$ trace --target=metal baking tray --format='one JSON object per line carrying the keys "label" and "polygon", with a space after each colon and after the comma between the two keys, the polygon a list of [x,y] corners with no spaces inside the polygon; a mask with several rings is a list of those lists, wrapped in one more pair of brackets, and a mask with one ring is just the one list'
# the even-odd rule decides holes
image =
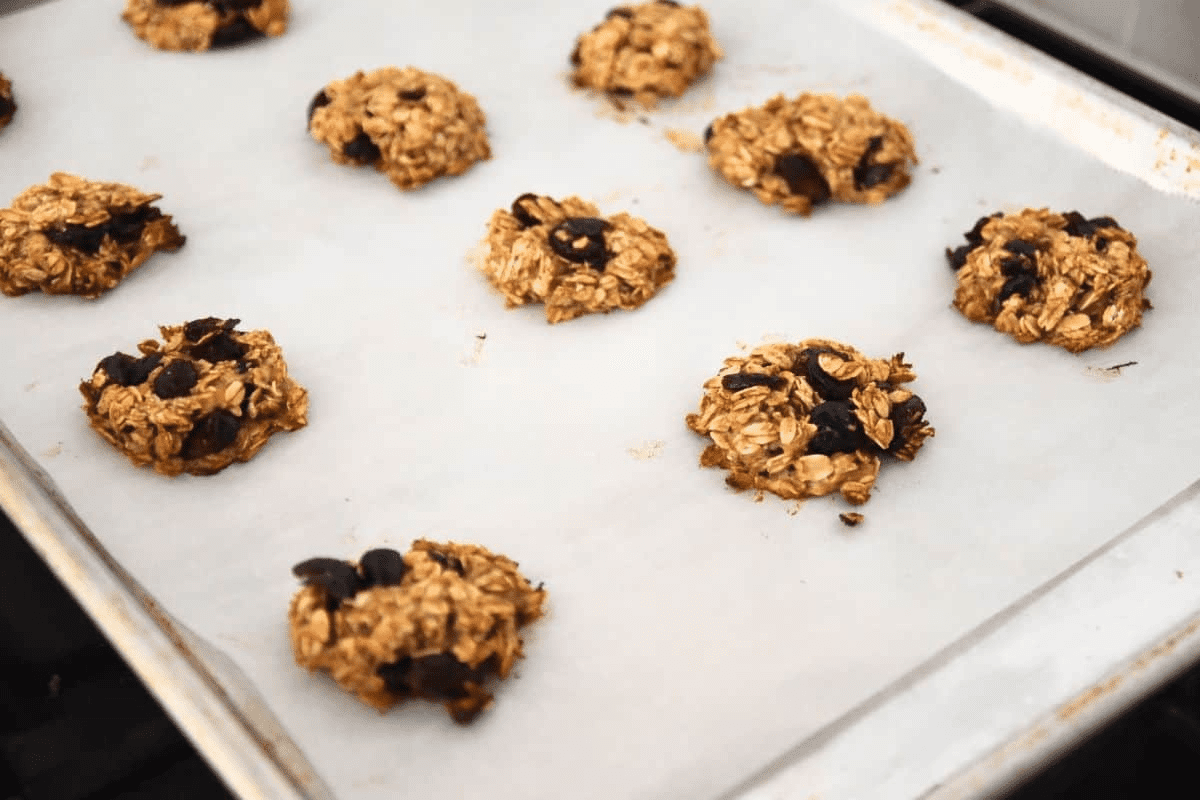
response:
{"label": "metal baking tray", "polygon": [[[153,52],[124,29],[115,4],[61,0],[0,22],[0,56],[21,108],[0,139],[0,198],[63,170],[158,191],[190,241],[178,254],[158,256],[105,298],[1,297],[0,503],[232,788],[244,797],[978,797],[1016,780],[1200,655],[1200,562],[1195,363],[1200,145],[1197,135],[943,6],[920,0],[706,2],[727,58],[685,97],[652,112],[622,110],[568,87],[565,62],[574,36],[605,14],[607,3],[430,4],[411,11],[381,0],[334,4],[297,0],[288,34],[231,51],[196,55]],[[550,591],[550,616],[528,629],[525,661],[475,726],[456,727],[437,706],[415,703],[382,716],[292,663],[285,622],[293,562],[318,554],[344,556],[421,537],[476,541],[513,557]],[[937,432],[913,463],[888,466],[858,528],[842,527],[837,499],[791,503],[727,491],[718,472],[696,466],[702,443],[682,423],[723,358],[766,337],[843,339],[873,357],[906,351]],[[310,427],[275,439],[251,462],[206,478],[169,479],[132,467],[87,427],[76,388],[99,358],[154,334],[155,326],[213,314],[272,331],[311,398]],[[1080,355],[1016,344],[950,309],[953,281],[941,252],[986,212],[1041,205],[1114,216],[1135,233],[1155,274],[1145,326],[1106,350]],[[802,90],[861,93],[912,129],[922,161],[908,190],[879,207],[830,206],[805,219],[788,217],[721,182],[671,131],[699,133],[716,114]],[[525,191],[586,196],[607,212],[630,210],[666,232],[679,256],[678,279],[643,309],[546,326],[539,308],[508,311],[472,266],[488,215]],[[395,62],[443,73],[477,96],[488,117],[495,158],[460,177],[401,194],[376,172],[338,167],[304,132],[304,107],[327,80]]]}

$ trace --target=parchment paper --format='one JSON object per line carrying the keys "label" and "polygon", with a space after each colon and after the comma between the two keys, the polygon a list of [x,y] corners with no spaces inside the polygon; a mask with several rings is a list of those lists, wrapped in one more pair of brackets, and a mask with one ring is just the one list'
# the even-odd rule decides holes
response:
{"label": "parchment paper", "polygon": [[[296,1],[288,34],[232,51],[197,55],[154,52],[130,34],[113,4],[65,0],[3,20],[0,66],[13,81],[21,111],[0,139],[0,199],[61,169],[159,192],[190,241],[178,254],[157,256],[105,299],[0,298],[0,416],[48,471],[107,547],[181,622],[228,654],[256,686],[327,782],[344,798],[451,796],[632,798],[712,796],[859,703],[1000,609],[1072,564],[1195,479],[1197,367],[1197,208],[1190,200],[1157,192],[963,89],[904,48],[821,1],[706,2],[727,59],[684,99],[649,114],[617,115],[605,101],[568,89],[565,74],[573,37],[603,17],[607,3],[428,3]],[[436,707],[416,703],[382,716],[293,665],[284,622],[295,562],[317,554],[347,557],[421,536],[477,542],[518,559],[527,575],[550,588],[551,616],[528,630],[525,661],[480,723],[463,730]],[[906,351],[937,432],[913,464],[889,464],[857,530],[839,524],[840,500],[787,503],[726,490],[721,472],[696,466],[703,443],[682,424],[720,360],[765,336],[839,338],[876,357]],[[101,357],[156,334],[156,326],[213,314],[271,330],[312,399],[309,428],[275,438],[253,462],[207,478],[168,479],[131,466],[87,427],[76,386]],[[1155,270],[1145,327],[1106,350],[1077,356],[1044,346],[1021,346],[949,308],[954,278],[940,253],[986,212],[1041,206],[1119,218]],[[668,127],[699,132],[717,114],[804,90],[860,92],[911,128],[923,161],[909,190],[880,207],[829,206],[807,220],[786,216],[719,181],[698,154],[682,152],[664,138]],[[641,310],[547,326],[538,308],[507,311],[470,262],[489,213],[526,191],[587,196],[609,213],[627,209],[666,231],[679,256],[679,279]],[[476,95],[488,116],[495,159],[408,195],[372,171],[338,167],[303,131],[306,103],[329,80],[391,63],[439,71]],[[1135,360],[1118,375],[1101,368]]]}

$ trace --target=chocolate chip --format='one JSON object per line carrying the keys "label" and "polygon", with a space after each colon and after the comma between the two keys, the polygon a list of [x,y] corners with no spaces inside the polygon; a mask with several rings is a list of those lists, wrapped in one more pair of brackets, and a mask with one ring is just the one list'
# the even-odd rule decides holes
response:
{"label": "chocolate chip", "polygon": [[425,97],[426,93],[426,89],[422,87],[410,90],[400,91],[397,95],[402,99],[408,101],[419,101]]}
{"label": "chocolate chip", "polygon": [[0,120],[9,118],[16,110],[16,103],[5,96],[0,96]]}
{"label": "chocolate chip", "polygon": [[[611,225],[604,219],[581,217],[571,217],[558,225],[549,233],[548,242],[551,248],[556,254],[573,263],[581,263],[598,270],[603,270],[608,258],[603,232]],[[576,245],[581,239],[584,243],[582,247]]]}
{"label": "chocolate chip", "polygon": [[172,361],[158,375],[153,383],[152,388],[153,393],[163,399],[169,399],[187,396],[198,381],[198,375],[192,364],[187,361]]}
{"label": "chocolate chip", "polygon": [[877,164],[871,163],[874,156],[882,146],[883,136],[875,136],[870,139],[867,147],[853,171],[854,182],[858,189],[868,189],[885,182],[891,177],[895,164]]}
{"label": "chocolate chip", "polygon": [[1019,239],[1014,239],[1004,245],[1004,249],[1011,253],[1022,256],[1035,257],[1039,249],[1036,243],[1031,242]]}
{"label": "chocolate chip", "polygon": [[378,548],[365,552],[359,562],[360,568],[367,586],[392,586],[400,584],[407,567],[400,553],[392,549],[386,548]]}
{"label": "chocolate chip", "polygon": [[381,152],[377,145],[372,141],[365,131],[360,131],[355,138],[343,145],[343,152],[346,157],[361,165],[373,164],[381,158]]}
{"label": "chocolate chip", "polygon": [[430,558],[445,569],[451,570],[461,575],[465,574],[465,569],[460,559],[453,556],[448,556],[436,550],[428,550],[427,553]]}
{"label": "chocolate chip", "polygon": [[755,386],[768,386],[773,390],[783,389],[787,384],[787,380],[781,376],[775,376],[757,373],[734,373],[723,376],[721,382],[723,388],[728,391],[737,392]]}
{"label": "chocolate chip", "polygon": [[705,127],[703,138],[706,145],[711,139],[713,135],[713,126],[711,123]]}
{"label": "chocolate chip", "polygon": [[162,355],[156,353],[140,358],[136,358],[120,351],[101,360],[97,365],[96,370],[103,370],[108,377],[108,383],[112,383],[122,386],[131,386],[143,383],[162,360]]}
{"label": "chocolate chip", "polygon": [[356,570],[351,564],[338,559],[319,557],[306,560],[294,566],[292,570],[295,576],[303,579],[305,584],[321,587],[333,602],[332,605],[334,609],[340,601],[352,598],[361,588],[365,588]]}
{"label": "chocolate chip", "polygon": [[240,405],[241,418],[246,419],[248,415],[248,411],[253,393],[257,388],[255,384],[248,382],[244,384],[243,398]]}
{"label": "chocolate chip", "polygon": [[1109,244],[1109,240],[1105,237],[1097,236],[1094,241],[1094,246],[1097,252],[1105,252]]}
{"label": "chocolate chip", "polygon": [[1036,278],[1036,269],[1027,259],[1018,257],[1001,258],[1000,265],[1000,272],[1007,277],[1011,277],[1020,274],[1028,274]]}
{"label": "chocolate chip", "polygon": [[866,440],[862,433],[861,424],[855,415],[852,403],[841,401],[827,401],[816,406],[810,414],[810,421],[818,428],[817,432],[809,442],[807,448],[808,453],[829,455],[841,452],[851,452],[865,445]]}
{"label": "chocolate chip", "polygon": [[225,25],[215,30],[212,35],[210,42],[210,48],[220,48],[227,47],[265,36],[265,34],[242,16],[238,16]]}
{"label": "chocolate chip", "polygon": [[1001,216],[998,212],[991,215],[982,217],[978,219],[970,231],[966,232],[964,235],[968,242],[976,246],[984,243],[983,229],[992,219]]}
{"label": "chocolate chip", "polygon": [[90,255],[96,255],[102,243],[104,235],[104,229],[100,226],[88,227],[81,224],[65,224],[59,229],[48,229],[42,232],[53,243],[61,247],[69,247]]}
{"label": "chocolate chip", "polygon": [[184,325],[184,337],[191,342],[198,342],[206,335],[220,329],[231,330],[240,323],[240,319],[223,320],[212,316],[191,321]]}
{"label": "chocolate chip", "polygon": [[634,16],[633,10],[626,7],[616,7],[609,10],[606,15],[606,19],[615,17],[630,18]]}
{"label": "chocolate chip", "polygon": [[515,199],[511,207],[513,215],[524,228],[535,226],[542,223],[541,221],[524,208],[524,202],[528,200],[537,201],[537,195],[530,193],[525,193]]}
{"label": "chocolate chip", "polygon": [[223,331],[198,344],[191,345],[189,352],[193,358],[202,359],[214,364],[224,361],[236,361],[246,354],[247,347],[233,338],[227,331]]}
{"label": "chocolate chip", "polygon": [[996,299],[997,308],[1003,305],[1008,298],[1014,295],[1024,296],[1034,289],[1037,283],[1036,277],[1026,272],[1021,272],[1013,275],[1005,281]]}
{"label": "chocolate chip", "polygon": [[208,4],[216,10],[220,12],[241,11],[249,10],[260,6],[264,0],[207,0]]}
{"label": "chocolate chip", "polygon": [[1078,211],[1071,211],[1063,214],[1067,224],[1063,229],[1068,235],[1085,238],[1093,235],[1097,230],[1105,228],[1120,228],[1119,224],[1110,217],[1099,217],[1087,220]]}
{"label": "chocolate chip", "polygon": [[376,673],[383,679],[388,690],[400,695],[428,697],[442,699],[458,699],[468,695],[465,683],[482,684],[484,671],[480,668],[473,669],[449,653],[439,653],[415,658],[406,656],[391,664],[380,665]]}
{"label": "chocolate chip", "polygon": [[234,443],[242,423],[241,419],[225,409],[218,409],[198,420],[183,442],[180,454],[186,460],[198,459],[219,452]]}
{"label": "chocolate chip", "polygon": [[318,109],[329,105],[332,101],[325,91],[321,90],[313,97],[308,106],[307,111],[307,123],[310,128],[313,116]]}
{"label": "chocolate chip", "polygon": [[926,411],[926,406],[919,396],[914,395],[901,403],[894,405],[889,418],[892,420],[894,433],[892,441],[887,449],[888,452],[895,452],[901,449],[911,437],[924,423],[923,416]]}
{"label": "chocolate chip", "polygon": [[127,245],[139,241],[146,224],[163,216],[158,209],[148,205],[123,212],[111,211],[109,220],[91,227],[76,223],[67,223],[56,229],[49,229],[43,232],[45,236],[57,245],[72,248],[94,256],[101,246],[104,236],[109,236],[119,244]]}
{"label": "chocolate chip", "polygon": [[845,355],[829,348],[819,347],[803,349],[791,371],[795,374],[804,376],[811,387],[825,400],[847,401],[857,385],[854,379],[839,380],[832,377],[820,367],[819,356],[824,353],[833,354],[845,360]]}
{"label": "chocolate chip", "polygon": [[816,165],[810,158],[803,154],[796,153],[779,156],[774,165],[774,173],[784,179],[792,195],[805,196],[815,205],[826,200],[831,196],[829,184],[821,174]]}
{"label": "chocolate chip", "polygon": [[680,4],[675,0],[657,0],[659,3],[670,6],[675,7],[679,7]]}
{"label": "chocolate chip", "polygon": [[956,271],[965,266],[969,253],[975,249],[974,245],[967,244],[959,247],[953,250],[946,248],[945,253],[947,260],[952,268]]}
{"label": "chocolate chip", "polygon": [[628,98],[634,96],[634,91],[631,89],[623,87],[617,87],[610,90],[610,94],[611,94],[619,98]]}

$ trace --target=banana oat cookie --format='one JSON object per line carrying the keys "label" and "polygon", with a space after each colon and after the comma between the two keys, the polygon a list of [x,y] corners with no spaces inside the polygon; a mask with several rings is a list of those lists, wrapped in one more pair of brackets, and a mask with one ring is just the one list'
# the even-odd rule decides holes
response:
{"label": "banana oat cookie", "polygon": [[122,16],[137,36],[159,49],[175,51],[201,51],[229,46],[264,36],[280,36],[286,31],[289,15],[289,0],[128,0]]}
{"label": "banana oat cookie", "polygon": [[909,168],[917,163],[912,136],[904,125],[873,110],[865,97],[853,93],[842,100],[833,95],[804,93],[791,100],[777,94],[764,105],[725,115],[713,121],[705,132],[709,164],[733,186],[751,190],[764,204],[778,204],[788,211],[808,217],[813,206],[831,199],[857,203],[878,204],[905,188],[910,182]]}
{"label": "banana oat cookie", "polygon": [[175,251],[187,241],[169,217],[152,204],[162,195],[147,194],[125,184],[91,181],[64,173],[54,173],[47,184],[30,187],[15,198],[10,208],[0,210],[0,291],[14,297],[37,289],[49,294],[76,294],[93,298],[111,289],[158,250]]}
{"label": "banana oat cookie", "polygon": [[367,73],[360,71],[347,79],[334,81],[315,95],[308,107],[308,130],[313,137],[327,146],[335,163],[375,167],[401,189],[415,189],[441,176],[461,174],[478,161],[490,159],[491,153],[486,131],[486,117],[473,97],[445,78],[410,67],[386,67]]}
{"label": "banana oat cookie", "polygon": [[645,107],[652,108],[662,97],[678,97],[698,78],[706,74],[723,54],[710,32],[707,16],[699,6],[682,6],[672,0],[659,0],[635,5],[625,5],[610,9],[605,20],[591,31],[579,37],[570,58],[574,68],[572,79],[577,86],[593,89],[620,97],[631,96]]}
{"label": "banana oat cookie", "polygon": [[625,212],[601,219],[597,207],[574,196],[560,202],[545,196],[525,194],[516,199],[509,210],[499,209],[492,214],[484,243],[488,252],[480,267],[490,282],[505,295],[508,308],[529,303],[544,303],[548,322],[554,323],[573,319],[584,314],[640,307],[674,278],[675,256],[664,234]]}
{"label": "banana oat cookie", "polygon": [[1088,220],[1075,211],[1058,214],[1043,208],[982,217],[966,235],[967,244],[945,253],[958,278],[954,304],[969,320],[988,323],[1023,343],[1042,341],[1076,352],[1109,345],[1141,323],[1142,312],[1152,307],[1143,294],[1152,276],[1145,260],[1136,252],[1136,238],[1108,216]]}
{"label": "banana oat cookie", "polygon": [[518,563],[475,545],[416,540],[405,556],[392,549],[370,549],[355,563],[329,558],[313,558],[296,565],[292,571],[307,584],[292,598],[288,618],[295,659],[302,668],[328,671],[338,684],[381,712],[408,699],[423,698],[441,702],[456,722],[469,723],[493,702],[486,685],[492,678],[506,679],[518,657],[523,657],[520,628],[542,616],[547,593],[540,585],[535,588],[517,571]]}
{"label": "banana oat cookie", "polygon": [[140,358],[119,351],[101,360],[90,378],[79,385],[91,427],[138,466],[149,464],[158,472],[172,477],[184,472],[196,475],[212,475],[235,462],[249,461],[276,431],[295,431],[307,424],[308,393],[290,378],[280,349],[266,330],[243,332],[236,329],[239,320],[208,317],[175,326],[159,326],[164,341],[146,340],[139,344]]}
{"label": "banana oat cookie", "polygon": [[686,416],[688,428],[713,440],[700,457],[701,466],[718,466],[730,470],[725,483],[738,490],[761,488],[789,500],[838,493],[855,506],[866,502],[885,456],[911,462],[924,441],[935,433],[924,419],[925,403],[904,385],[917,377],[900,353],[885,361],[867,358],[853,348],[830,340],[812,339],[793,344],[775,343],[760,346],[747,355],[728,358],[719,373],[705,383],[699,411]]}
{"label": "banana oat cookie", "polygon": [[10,123],[17,108],[12,92],[12,86],[10,81],[0,72],[0,129],[2,129]]}

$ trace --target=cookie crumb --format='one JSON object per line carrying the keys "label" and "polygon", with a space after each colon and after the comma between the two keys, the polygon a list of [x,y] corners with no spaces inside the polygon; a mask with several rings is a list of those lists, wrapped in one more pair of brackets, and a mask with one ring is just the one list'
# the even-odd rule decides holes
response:
{"label": "cookie crumb", "polygon": [[843,524],[849,527],[855,527],[861,523],[866,518],[861,513],[853,512],[845,512],[839,514],[839,518]]}
{"label": "cookie crumb", "polygon": [[700,137],[694,133],[690,131],[678,129],[665,129],[664,135],[678,150],[685,152],[700,153],[704,151],[704,144]]}

